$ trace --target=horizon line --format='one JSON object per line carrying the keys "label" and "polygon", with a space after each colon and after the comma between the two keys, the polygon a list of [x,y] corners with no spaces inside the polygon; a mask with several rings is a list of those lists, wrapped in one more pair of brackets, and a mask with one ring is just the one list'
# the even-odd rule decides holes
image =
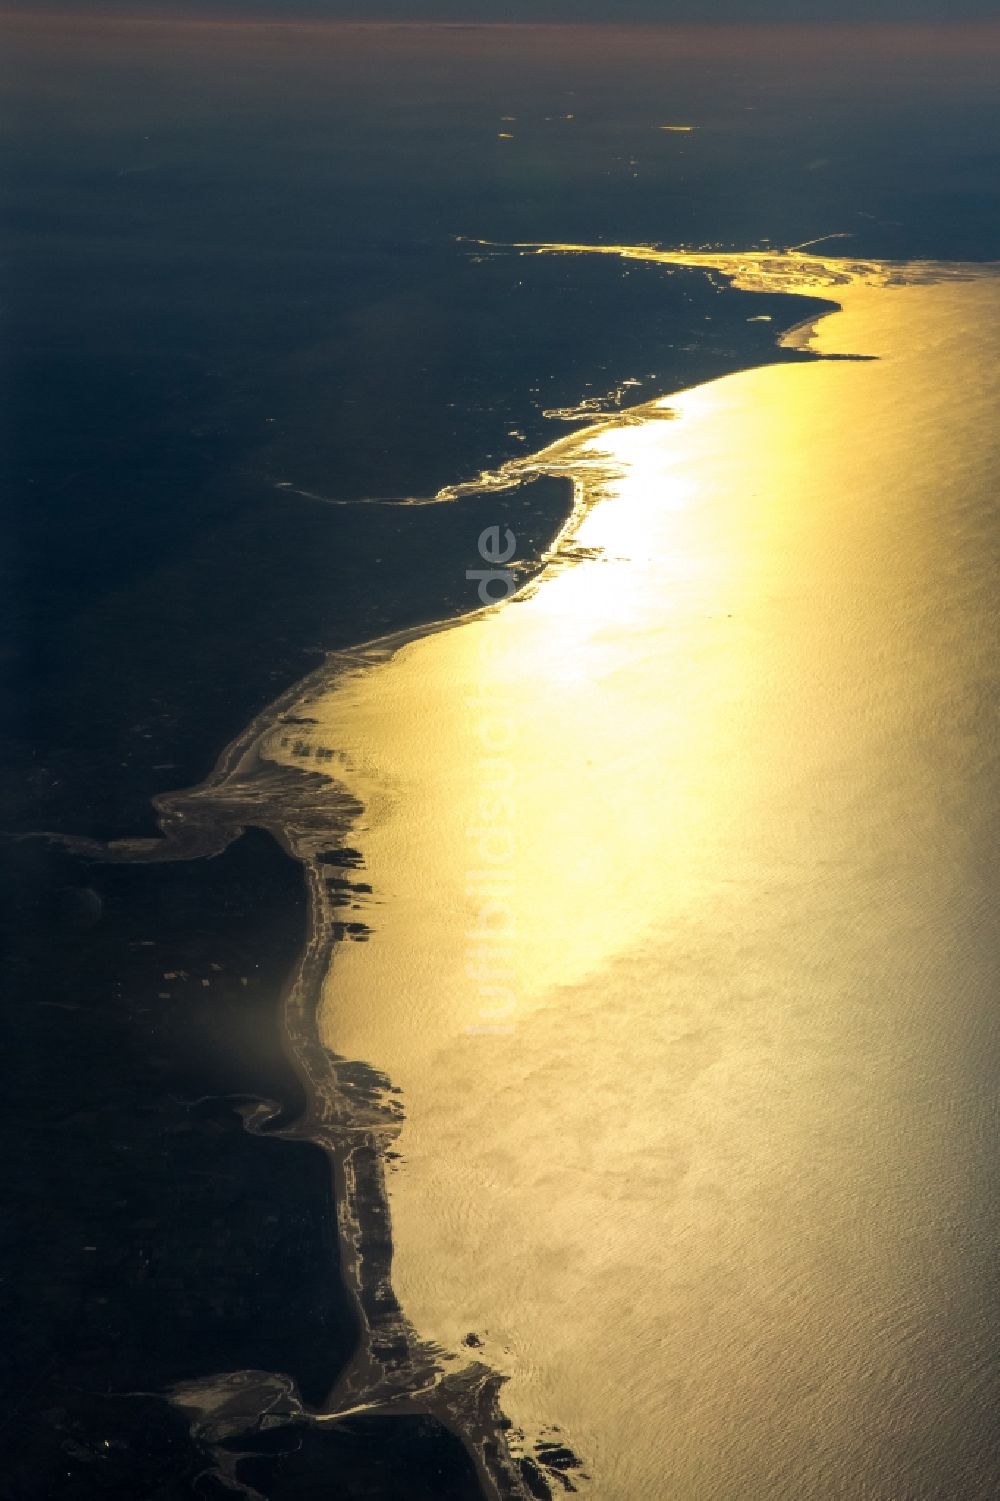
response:
{"label": "horizon line", "polygon": [[0,20],[33,23],[39,21],[65,21],[87,25],[118,24],[204,28],[232,27],[274,30],[305,28],[347,28],[358,30],[522,31],[526,30],[631,31],[752,31],[761,30],[846,32],[851,31],[915,32],[1000,31],[1000,18],[977,18],[893,20],[858,17],[843,20],[800,17],[793,19],[770,18],[701,20],[678,18],[660,21],[638,18],[574,20],[563,19],[502,21],[482,20],[409,19],[295,16],[278,19],[225,15],[195,16],[178,13],[155,15],[111,11],[86,13],[46,8],[43,4],[29,9],[0,9]]}

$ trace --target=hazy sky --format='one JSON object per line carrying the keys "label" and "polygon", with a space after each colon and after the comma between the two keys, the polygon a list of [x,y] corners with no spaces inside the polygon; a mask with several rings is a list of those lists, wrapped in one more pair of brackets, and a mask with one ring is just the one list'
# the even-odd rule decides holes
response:
{"label": "hazy sky", "polygon": [[688,22],[794,20],[834,23],[847,19],[881,21],[952,21],[958,19],[1000,19],[998,0],[0,0],[0,11],[34,13],[43,10],[83,16],[106,14],[152,17],[171,16],[212,19],[219,17],[279,21],[297,18],[370,20],[527,21],[684,21]]}

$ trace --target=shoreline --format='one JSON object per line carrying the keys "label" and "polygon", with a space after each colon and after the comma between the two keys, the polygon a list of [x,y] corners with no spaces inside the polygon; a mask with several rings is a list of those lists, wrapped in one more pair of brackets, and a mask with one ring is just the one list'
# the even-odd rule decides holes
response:
{"label": "shoreline", "polygon": [[[508,600],[377,637],[346,651],[331,652],[318,668],[280,695],[222,750],[209,777],[193,788],[159,795],[153,800],[164,838],[116,840],[107,845],[64,837],[60,842],[81,855],[127,863],[184,860],[219,854],[249,826],[265,830],[303,867],[310,905],[305,949],[282,999],[287,1055],[307,1095],[305,1112],[287,1127],[276,1124],[274,1108],[265,1101],[240,1111],[250,1133],[305,1142],[322,1147],[329,1165],[337,1216],[342,1282],[360,1318],[360,1346],[324,1403],[317,1407],[292,1400],[291,1416],[323,1424],[361,1413],[425,1412],[454,1432],[474,1462],[488,1498],[525,1496],[514,1459],[497,1437],[501,1431],[500,1376],[477,1362],[442,1380],[437,1355],[408,1323],[390,1287],[391,1234],[384,1164],[399,1131],[399,1113],[388,1082],[373,1075],[363,1098],[344,1079],[345,1060],[328,1053],[319,1040],[315,1015],[334,948],[348,936],[339,925],[343,888],[330,890],[329,864],[349,854],[347,841],[363,806],[328,774],[274,762],[267,743],[289,717],[307,719],[310,702],[344,680],[387,661],[410,644],[488,616],[535,593],[552,570],[572,565],[573,538],[600,493],[579,477],[579,449],[602,431],[669,415],[670,396],[660,397],[561,436],[540,451],[440,490],[434,499],[444,503],[486,493],[502,493],[543,476],[573,480],[573,508],[531,576]],[[719,272],[744,289],[773,291],[771,276],[791,295],[815,295],[819,286],[843,286],[867,277],[884,286],[901,271],[809,257],[696,257],[696,269]],[[632,247],[534,246],[521,248],[534,253],[620,253],[673,266],[690,266],[687,254]],[[241,1375],[237,1371],[196,1386],[211,1407]],[[832,302],[829,313],[785,331],[778,340],[795,339],[841,309]],[[189,1387],[178,1399],[189,1408],[195,1395]],[[241,1411],[248,1391],[240,1385]]]}

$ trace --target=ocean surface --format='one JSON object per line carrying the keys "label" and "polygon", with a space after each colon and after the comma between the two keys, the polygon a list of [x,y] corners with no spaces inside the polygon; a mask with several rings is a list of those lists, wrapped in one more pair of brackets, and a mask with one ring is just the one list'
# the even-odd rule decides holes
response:
{"label": "ocean surface", "polygon": [[9,297],[5,345],[5,1057],[6,1437],[3,1496],[526,1497],[988,1499],[1000,1489],[996,1299],[997,472],[991,385],[998,352],[997,33],[993,28],[625,31],[578,28],[279,27],[8,21],[3,223]]}

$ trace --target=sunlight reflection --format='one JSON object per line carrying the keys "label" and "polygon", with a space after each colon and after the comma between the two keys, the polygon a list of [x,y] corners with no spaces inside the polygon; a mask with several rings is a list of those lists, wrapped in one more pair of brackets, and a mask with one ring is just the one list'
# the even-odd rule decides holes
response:
{"label": "sunlight reflection", "polygon": [[[925,1203],[943,1215],[967,1190],[941,1121],[953,1105],[926,1082],[954,996],[954,932],[976,931],[961,959],[967,996],[987,996],[996,972],[970,900],[969,852],[988,840],[983,778],[995,519],[995,461],[988,456],[999,281],[988,270],[875,267],[805,256],[692,256],[618,247],[596,251],[720,268],[742,284],[803,291],[834,286],[845,311],[821,322],[811,345],[880,359],[787,364],[739,373],[569,437],[521,467],[575,476],[581,504],[549,568],[520,600],[419,638],[309,700],[295,755],[324,747],[366,811],[352,834],[375,890],[371,942],[341,947],[328,982],[323,1026],[329,1047],[384,1068],[404,1093],[403,1167],[391,1180],[396,1289],[417,1329],[458,1358],[469,1330],[505,1376],[504,1408],[530,1434],[556,1421],[588,1460],[601,1501],[667,1494],[736,1497],[774,1494],[774,1464],[819,1466],[834,1491],[867,1475],[866,1425],[876,1391],[893,1431],[944,1420],[933,1361],[916,1403],[896,1404],[888,1374],[907,1356],[893,1331],[928,1341],[927,1316],[953,1272]],[[266,752],[292,759],[276,733]]]}

